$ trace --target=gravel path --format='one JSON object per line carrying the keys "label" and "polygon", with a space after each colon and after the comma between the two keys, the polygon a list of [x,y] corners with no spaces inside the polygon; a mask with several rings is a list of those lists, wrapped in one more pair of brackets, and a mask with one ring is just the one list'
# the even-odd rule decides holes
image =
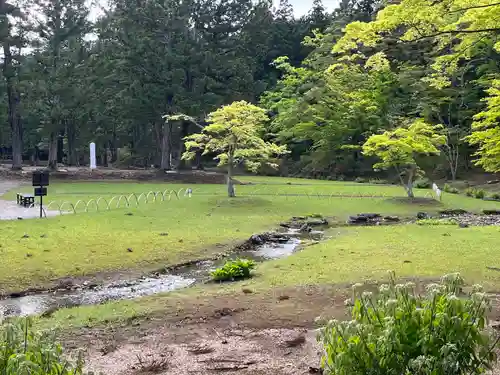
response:
{"label": "gravel path", "polygon": [[[0,220],[9,220],[22,219],[39,218],[39,205],[31,208],[25,208],[17,205],[15,201],[8,201],[0,199]],[[15,189],[23,185],[23,182],[19,181],[0,181],[0,196],[1,196],[10,190]],[[59,214],[57,211],[46,211],[47,216],[55,216]]]}

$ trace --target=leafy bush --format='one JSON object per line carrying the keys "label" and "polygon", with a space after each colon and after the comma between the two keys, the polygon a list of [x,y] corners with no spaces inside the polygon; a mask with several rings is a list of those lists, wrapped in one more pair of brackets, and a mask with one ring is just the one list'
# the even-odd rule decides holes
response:
{"label": "leafy bush", "polygon": [[354,181],[357,183],[365,183],[366,181],[366,179],[362,177],[356,177]]}
{"label": "leafy bush", "polygon": [[474,197],[475,195],[476,189],[474,188],[467,188],[465,191],[466,196],[470,197]]}
{"label": "leafy bush", "polygon": [[428,285],[426,294],[422,296],[415,293],[415,285],[411,283],[396,285],[393,273],[389,285],[382,285],[376,297],[370,292],[361,293],[357,284],[353,289],[354,297],[351,321],[343,321],[331,320],[320,332],[318,339],[326,350],[322,362],[325,369],[324,374],[334,375],[452,375],[484,373],[496,359],[495,349],[498,339],[494,339],[494,333],[486,330],[486,314],[490,307],[490,302],[479,286],[475,286],[469,298],[458,298],[464,284],[459,274],[445,275],[439,284]]}
{"label": "leafy bush", "polygon": [[486,192],[482,189],[476,189],[474,193],[474,197],[478,199],[482,199],[486,196]]}
{"label": "leafy bush", "polygon": [[444,225],[456,225],[457,221],[453,219],[422,219],[417,221],[417,225],[433,226]]}
{"label": "leafy bush", "polygon": [[466,188],[465,194],[470,197],[474,197],[478,199],[483,199],[486,195],[486,194],[485,190],[481,189],[472,188],[468,188],[467,190]]}
{"label": "leafy bush", "polygon": [[33,331],[31,321],[28,319],[20,320],[10,321],[0,326],[0,374],[9,375],[79,375],[83,374],[83,358],[80,354],[76,364],[72,364],[66,360],[61,346],[55,342],[53,335],[46,333],[40,333]]}
{"label": "leafy bush", "polygon": [[251,260],[243,259],[236,259],[238,260],[230,261],[226,262],[223,267],[217,269],[211,273],[212,279],[215,281],[229,281],[242,279],[249,278],[251,270],[255,267],[255,262]]}
{"label": "leafy bush", "polygon": [[490,198],[496,200],[500,200],[500,193],[492,193],[490,196]]}
{"label": "leafy bush", "polygon": [[419,179],[414,181],[413,186],[415,188],[423,189],[427,189],[431,187],[431,182],[429,179],[425,178],[421,179]]}
{"label": "leafy bush", "polygon": [[450,185],[446,183],[447,184],[444,184],[443,190],[448,193],[454,194],[458,194],[459,192],[459,190],[457,188],[453,187]]}

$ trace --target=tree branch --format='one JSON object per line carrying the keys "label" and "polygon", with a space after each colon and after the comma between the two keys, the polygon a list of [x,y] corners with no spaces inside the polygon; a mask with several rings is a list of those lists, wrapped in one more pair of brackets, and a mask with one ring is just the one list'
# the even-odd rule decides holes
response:
{"label": "tree branch", "polygon": [[442,35],[448,35],[446,34],[453,35],[466,34],[481,33],[492,32],[496,33],[500,33],[500,28],[484,28],[486,29],[468,30],[467,29],[461,30],[455,30],[443,31],[413,39],[407,42],[413,42],[429,38],[433,38]]}
{"label": "tree branch", "polygon": [[494,4],[479,5],[463,8],[458,9],[450,11],[450,13],[464,12],[473,9],[477,9],[490,7],[495,6],[499,6],[500,4],[500,3],[492,3]]}

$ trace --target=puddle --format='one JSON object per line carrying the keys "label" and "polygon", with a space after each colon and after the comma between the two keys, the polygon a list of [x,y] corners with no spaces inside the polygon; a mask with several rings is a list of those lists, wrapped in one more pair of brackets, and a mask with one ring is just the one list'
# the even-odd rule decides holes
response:
{"label": "puddle", "polygon": [[158,294],[189,287],[196,283],[203,282],[210,280],[210,272],[224,264],[228,259],[245,258],[260,262],[287,257],[291,255],[299,249],[299,245],[306,240],[319,241],[323,236],[323,230],[314,230],[304,233],[299,230],[288,228],[275,233],[260,235],[267,239],[260,245],[252,246],[248,249],[236,251],[219,260],[211,261],[202,261],[192,265],[177,268],[167,273],[95,287],[82,285],[79,289],[67,291],[46,292],[15,298],[0,300],[0,317],[24,316],[44,314],[49,314],[61,308],[89,305],[100,304],[110,301],[130,299]]}

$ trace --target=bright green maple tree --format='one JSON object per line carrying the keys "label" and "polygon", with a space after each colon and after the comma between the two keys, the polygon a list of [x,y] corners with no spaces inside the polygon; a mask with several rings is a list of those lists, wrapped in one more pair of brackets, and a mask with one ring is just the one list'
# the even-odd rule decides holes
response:
{"label": "bright green maple tree", "polygon": [[478,146],[478,151],[474,154],[480,157],[475,162],[475,164],[482,167],[489,172],[500,172],[500,127],[499,123],[500,115],[500,80],[494,80],[491,88],[488,90],[489,96],[486,100],[487,104],[487,109],[479,113],[474,117],[475,121],[472,125],[472,134],[466,138],[470,144]]}
{"label": "bright green maple tree", "polygon": [[446,140],[445,136],[439,134],[439,126],[432,126],[426,123],[422,119],[417,119],[408,126],[401,126],[392,131],[386,131],[382,134],[376,134],[371,136],[363,146],[363,152],[365,155],[378,157],[381,161],[373,165],[374,169],[384,169],[395,168],[400,178],[402,184],[410,198],[414,198],[413,183],[418,171],[417,157],[428,155],[440,155],[439,147],[445,144]]}
{"label": "bright green maple tree", "polygon": [[210,154],[216,154],[215,159],[219,161],[218,167],[227,165],[227,188],[229,197],[235,197],[233,178],[234,166],[243,165],[250,171],[256,171],[264,163],[276,168],[273,158],[287,153],[286,147],[264,141],[261,136],[264,130],[264,125],[268,120],[265,110],[244,101],[238,101],[226,106],[224,106],[209,114],[208,119],[209,125],[205,127],[201,133],[194,134],[185,138],[186,151],[181,158],[192,161],[197,152],[203,151],[203,155]]}

